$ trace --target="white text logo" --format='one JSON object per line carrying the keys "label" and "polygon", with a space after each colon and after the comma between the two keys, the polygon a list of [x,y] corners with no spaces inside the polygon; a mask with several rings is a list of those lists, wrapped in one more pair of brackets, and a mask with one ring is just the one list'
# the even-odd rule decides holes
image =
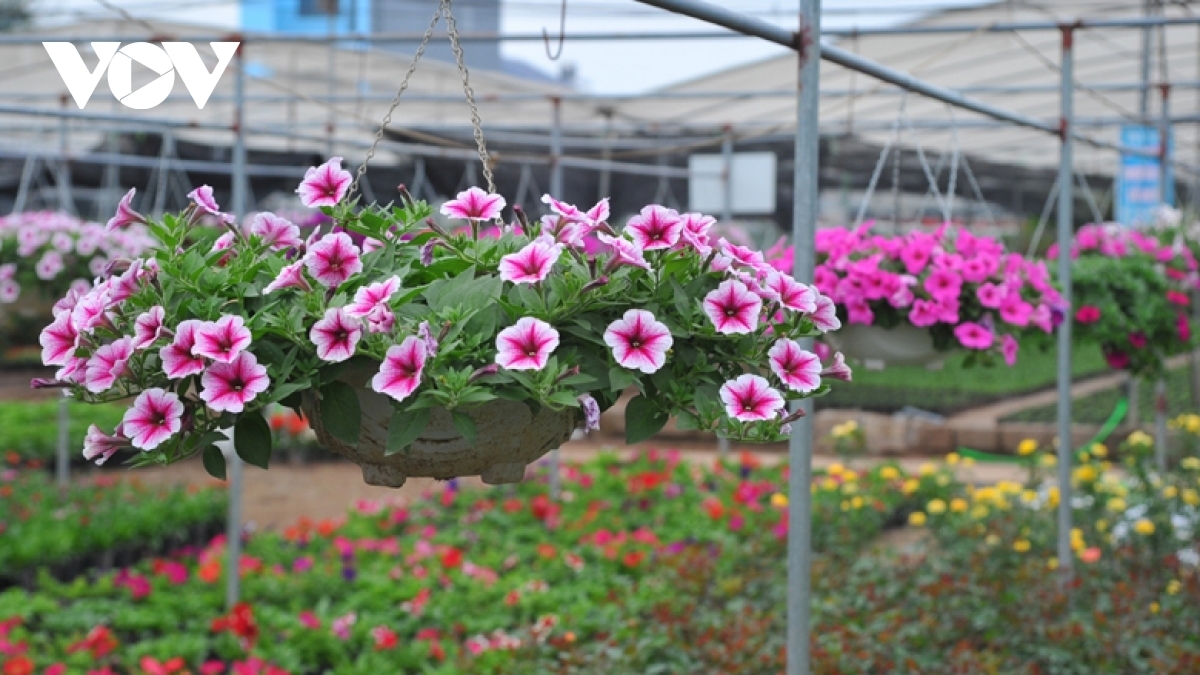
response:
{"label": "white text logo", "polygon": [[[160,46],[145,42],[135,42],[122,47],[120,42],[94,42],[90,43],[99,60],[94,70],[89,71],[75,45],[69,42],[42,42],[79,109],[84,108],[106,70],[109,87],[114,97],[127,107],[140,110],[150,109],[162,103],[171,93],[177,72],[198,107],[203,108],[239,46],[238,42],[209,42],[218,62],[211,72],[205,66],[194,45],[184,42],[162,42]],[[132,68],[135,61],[159,76],[136,91],[132,90]]]}

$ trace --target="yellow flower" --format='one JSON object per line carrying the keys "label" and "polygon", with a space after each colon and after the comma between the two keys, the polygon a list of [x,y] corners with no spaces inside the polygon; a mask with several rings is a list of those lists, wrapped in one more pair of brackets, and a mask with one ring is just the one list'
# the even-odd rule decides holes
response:
{"label": "yellow flower", "polygon": [[1032,490],[1024,490],[1021,495],[1021,501],[1027,504],[1035,502],[1037,500],[1038,496],[1036,492]]}
{"label": "yellow flower", "polygon": [[1039,460],[1040,464],[1045,467],[1053,467],[1057,465],[1057,458],[1055,455],[1047,453],[1042,455]]}
{"label": "yellow flower", "polygon": [[859,478],[859,474],[852,470],[846,470],[842,476],[845,481],[854,481]]}
{"label": "yellow flower", "polygon": [[952,512],[960,513],[966,511],[968,507],[967,501],[961,498],[953,498],[949,505]]}
{"label": "yellow flower", "polygon": [[1047,568],[1050,570],[1056,570],[1059,565],[1057,557],[1050,557],[1047,561]]}
{"label": "yellow flower", "polygon": [[832,478],[827,477],[821,482],[821,486],[823,490],[830,491],[836,491],[839,487],[839,483]]}
{"label": "yellow flower", "polygon": [[1000,538],[994,534],[988,534],[984,541],[986,545],[991,546],[995,546],[1000,542]]}
{"label": "yellow flower", "polygon": [[976,520],[980,520],[987,517],[989,513],[989,509],[985,506],[981,505],[976,505],[971,511],[970,516]]}
{"label": "yellow flower", "polygon": [[847,482],[842,485],[842,492],[845,494],[853,494],[857,492],[858,488],[857,484],[851,482]]}
{"label": "yellow flower", "polygon": [[962,460],[961,465],[964,467],[971,467],[975,465],[976,461],[973,457],[967,457]]}
{"label": "yellow flower", "polygon": [[859,425],[857,421],[852,419],[844,423],[843,426],[847,431],[847,433],[854,433],[859,429]]}
{"label": "yellow flower", "polygon": [[939,474],[936,479],[936,482],[938,485],[943,487],[948,485],[951,481],[950,475],[943,474]]}
{"label": "yellow flower", "polygon": [[1096,443],[1092,445],[1091,451],[1094,456],[1101,458],[1107,457],[1108,453],[1108,450],[1106,446],[1100,443]]}
{"label": "yellow flower", "polygon": [[1194,457],[1188,457],[1181,460],[1180,463],[1181,467],[1190,470],[1195,470],[1200,469],[1200,458]]}
{"label": "yellow flower", "polygon": [[910,478],[905,481],[902,486],[902,492],[907,495],[912,493],[919,489],[921,483],[916,479]]}
{"label": "yellow flower", "polygon": [[888,465],[881,468],[879,472],[880,477],[885,480],[893,480],[899,477],[899,472],[896,467]]}
{"label": "yellow flower", "polygon": [[1173,499],[1178,496],[1179,492],[1178,488],[1174,486],[1166,486],[1162,491],[1163,497],[1167,499]]}
{"label": "yellow flower", "polygon": [[780,493],[776,493],[772,495],[770,502],[773,507],[778,508],[785,508],[788,506],[789,502],[787,495]]}
{"label": "yellow flower", "polygon": [[1200,416],[1192,415],[1188,419],[1186,425],[1186,430],[1190,433],[1195,435],[1200,434]]}
{"label": "yellow flower", "polygon": [[1074,471],[1074,479],[1080,483],[1092,483],[1099,477],[1095,467],[1089,464],[1085,464],[1076,468]]}
{"label": "yellow flower", "polygon": [[1003,494],[1014,495],[1019,494],[1023,491],[1022,485],[1014,481],[999,481],[996,485],[997,490]]}
{"label": "yellow flower", "polygon": [[1139,534],[1147,536],[1152,535],[1156,530],[1154,523],[1147,519],[1140,519],[1134,526],[1134,530]]}
{"label": "yellow flower", "polygon": [[1026,539],[1022,538],[1014,541],[1013,546],[1014,551],[1020,553],[1024,553],[1028,551],[1031,547],[1031,543]]}
{"label": "yellow flower", "polygon": [[1138,446],[1145,446],[1153,444],[1153,438],[1141,430],[1136,430],[1127,437],[1126,442],[1131,445]]}
{"label": "yellow flower", "polygon": [[1149,607],[1149,611],[1153,614],[1157,614],[1160,610],[1160,606],[1158,602],[1152,602]]}
{"label": "yellow flower", "polygon": [[927,518],[925,513],[917,511],[910,514],[908,521],[911,526],[925,526]]}
{"label": "yellow flower", "polygon": [[927,505],[927,510],[929,514],[938,515],[944,513],[947,508],[946,502],[940,499],[933,499]]}
{"label": "yellow flower", "polygon": [[1096,531],[1103,532],[1107,530],[1108,524],[1106,520],[1102,519],[1098,519],[1095,524]]}
{"label": "yellow flower", "polygon": [[1083,464],[1087,463],[1091,460],[1091,456],[1085,451],[1081,451],[1079,455],[1078,461]]}
{"label": "yellow flower", "polygon": [[926,476],[934,474],[937,471],[936,466],[930,463],[924,463],[919,469],[919,474],[922,476]]}
{"label": "yellow flower", "polygon": [[840,507],[842,511],[846,511],[850,510],[850,502],[847,500],[843,500],[840,505]]}
{"label": "yellow flower", "polygon": [[1047,507],[1051,509],[1055,508],[1058,506],[1060,498],[1060,493],[1058,487],[1056,486],[1048,489],[1047,494]]}
{"label": "yellow flower", "polygon": [[1172,579],[1167,585],[1166,589],[1167,595],[1174,595],[1179,593],[1181,586],[1180,581]]}
{"label": "yellow flower", "polygon": [[950,465],[956,465],[960,460],[960,454],[953,452],[946,455],[945,462]]}
{"label": "yellow flower", "polygon": [[860,496],[855,496],[851,501],[851,505],[853,509],[861,509],[864,504],[864,499]]}
{"label": "yellow flower", "polygon": [[844,472],[844,468],[842,464],[838,463],[834,463],[829,466],[826,471],[829,475],[833,476],[838,475]]}
{"label": "yellow flower", "polygon": [[1187,488],[1182,491],[1182,499],[1187,505],[1194,506],[1200,505],[1200,492],[1191,488]]}
{"label": "yellow flower", "polygon": [[1027,456],[1035,453],[1038,449],[1038,442],[1034,439],[1030,438],[1026,438],[1019,443],[1017,449],[1017,453],[1022,456]]}

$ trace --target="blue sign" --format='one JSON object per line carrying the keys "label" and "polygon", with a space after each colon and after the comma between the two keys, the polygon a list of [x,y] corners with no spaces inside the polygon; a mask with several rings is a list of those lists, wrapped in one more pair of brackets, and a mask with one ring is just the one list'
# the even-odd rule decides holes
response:
{"label": "blue sign", "polygon": [[[1117,221],[1127,226],[1141,226],[1149,224],[1155,211],[1163,202],[1160,191],[1161,179],[1161,164],[1157,154],[1160,148],[1160,129],[1152,126],[1128,125],[1121,128],[1121,146],[1152,151],[1153,155],[1122,153],[1119,170],[1116,180],[1117,187],[1116,214]],[[1172,168],[1167,168],[1167,179],[1166,204],[1174,204],[1174,178]],[[1173,146],[1173,136],[1167,140]]]}

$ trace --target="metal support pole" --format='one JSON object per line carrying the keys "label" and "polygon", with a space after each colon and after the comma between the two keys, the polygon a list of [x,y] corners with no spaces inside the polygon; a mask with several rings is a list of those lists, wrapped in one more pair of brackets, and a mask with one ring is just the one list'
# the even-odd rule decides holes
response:
{"label": "metal support pole", "polygon": [[327,69],[328,107],[327,130],[327,143],[326,158],[333,157],[335,150],[336,106],[335,100],[337,82],[335,73],[336,59],[336,48],[333,40],[335,33],[335,25],[337,6],[337,2],[332,2],[329,7],[328,22],[328,30],[330,39],[328,53]]}
{"label": "metal support pole", "polygon": [[[1168,205],[1173,193],[1171,182],[1173,178],[1170,172],[1171,150],[1171,123],[1169,115],[1170,90],[1172,85],[1163,81],[1159,85],[1161,96],[1160,153],[1160,202]],[[1161,379],[1156,382],[1155,393],[1155,460],[1159,472],[1165,472],[1167,467],[1167,400],[1165,379]]]}
{"label": "metal support pole", "polygon": [[[230,609],[238,602],[240,590],[240,570],[242,519],[242,492],[243,464],[235,449],[233,429],[228,429],[227,433],[229,440],[222,449],[225,454],[228,485],[227,559],[226,580],[226,605]],[[244,123],[245,115],[244,90],[245,86],[244,55],[245,46],[243,43],[236,53],[234,138],[232,177],[232,211],[240,219],[244,214],[246,206],[246,156]]]}
{"label": "metal support pole", "polygon": [[[1140,96],[1140,102],[1139,111],[1144,124],[1149,120],[1149,114],[1151,63],[1153,28],[1148,25],[1141,29]],[[1154,0],[1144,0],[1144,13],[1147,18],[1152,15]]]}
{"label": "metal support pole", "polygon": [[[610,161],[612,158],[612,144],[615,139],[615,135],[613,127],[613,117],[614,111],[610,108],[601,110],[605,117],[605,123],[604,144],[602,148],[601,157],[603,161]],[[597,201],[611,196],[611,171],[606,167],[600,171],[599,180]]]}
{"label": "metal support pole", "polygon": [[1168,409],[1167,384],[1165,379],[1161,379],[1156,382],[1155,393],[1155,461],[1157,470],[1162,474],[1167,470],[1168,458],[1168,436],[1167,413]]}
{"label": "metal support pole", "polygon": [[56,454],[56,480],[58,485],[65,488],[70,481],[69,444],[70,444],[69,417],[69,410],[68,406],[70,397],[65,389],[59,402],[57,423],[58,427]]}
{"label": "metal support pole", "polygon": [[[550,183],[549,187],[551,195],[557,199],[564,199],[563,170],[561,159],[563,151],[561,98],[552,97],[552,125],[550,143]],[[549,463],[550,479],[549,487],[551,499],[557,501],[560,495],[560,475],[561,451],[558,447],[550,453]]]}
{"label": "metal support pole", "polygon": [[[1069,310],[1058,329],[1058,478],[1059,490],[1057,556],[1064,583],[1072,577],[1073,557],[1069,536],[1072,527],[1071,478],[1073,452],[1072,425],[1072,368],[1071,314]],[[1061,147],[1059,174],[1060,187],[1057,229],[1059,252],[1070,252],[1073,235],[1073,208],[1074,190],[1072,149],[1073,87],[1073,26],[1063,26],[1062,31],[1061,86]],[[1058,255],[1058,273],[1064,304],[1070,308],[1072,300],[1071,275],[1071,255]]]}
{"label": "metal support pole", "polygon": [[[69,135],[68,118],[64,117],[60,122],[59,131],[60,139],[60,155],[56,175],[56,181],[58,209],[66,213],[74,213],[71,190],[72,174],[69,159]],[[67,103],[67,96],[63,95],[60,100],[64,109]]]}
{"label": "metal support pole", "polygon": [[[796,133],[794,147],[794,203],[792,237],[794,256],[793,275],[799,282],[809,284],[813,282],[815,237],[819,200],[818,160],[819,156],[819,79],[821,56],[820,0],[800,0],[799,30],[793,37],[793,45],[798,55],[799,81]],[[797,407],[805,414],[793,423],[789,444],[789,526],[787,556],[788,581],[787,602],[787,675],[806,675],[810,674],[811,550],[811,499],[813,432],[813,405],[811,399],[803,399]],[[801,340],[803,349],[812,350],[812,339]]]}
{"label": "metal support pole", "polygon": [[[734,145],[732,128],[729,124],[723,128],[722,149],[722,155],[723,161],[721,178],[723,194],[721,220],[727,225],[733,223],[733,185],[732,180]],[[718,437],[718,454],[721,459],[726,459],[731,451],[729,438]]]}

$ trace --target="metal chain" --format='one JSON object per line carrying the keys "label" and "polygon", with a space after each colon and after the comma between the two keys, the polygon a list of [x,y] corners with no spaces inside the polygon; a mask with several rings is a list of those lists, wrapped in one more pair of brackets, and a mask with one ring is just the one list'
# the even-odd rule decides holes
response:
{"label": "metal chain", "polygon": [[465,96],[470,109],[474,136],[487,185],[488,193],[496,194],[496,189],[490,160],[483,134],[481,121],[475,100],[473,90],[469,82],[469,74],[464,62],[463,53],[455,19],[451,10],[451,0],[442,0],[441,6],[446,22],[451,45],[462,80]]}
{"label": "metal chain", "polygon": [[427,29],[398,90],[391,102],[390,106],[379,127],[372,144],[357,171],[355,179],[348,192],[348,197],[352,196],[357,191],[359,183],[365,174],[367,167],[384,135],[385,130],[390,123],[393,114],[400,103],[401,97],[408,87],[410,81],[442,15],[443,7],[448,8],[449,0],[442,0]]}

